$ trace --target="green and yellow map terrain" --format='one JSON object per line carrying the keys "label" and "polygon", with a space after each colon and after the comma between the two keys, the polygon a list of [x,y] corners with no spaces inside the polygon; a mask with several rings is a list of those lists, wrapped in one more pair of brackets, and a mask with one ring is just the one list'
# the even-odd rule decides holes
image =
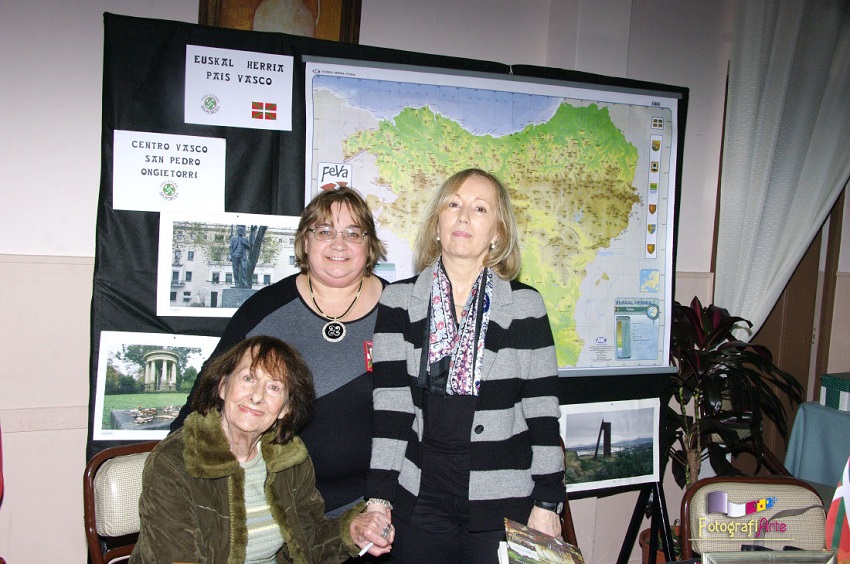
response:
{"label": "green and yellow map terrain", "polygon": [[561,366],[575,365],[584,343],[576,332],[575,311],[587,265],[615,237],[627,228],[630,211],[639,199],[633,183],[638,151],[611,122],[607,109],[595,106],[576,107],[563,103],[549,122],[527,126],[522,131],[501,137],[472,134],[453,121],[434,113],[429,107],[404,109],[393,121],[383,119],[376,129],[362,130],[344,139],[344,160],[351,160],[363,152],[375,156],[378,173],[376,182],[388,186],[398,197],[390,202],[370,196],[369,203],[382,225],[413,245],[417,231],[410,228],[421,215],[436,185],[456,171],[473,166],[493,172],[510,190],[522,241],[523,268],[520,279],[538,289],[546,301]]}

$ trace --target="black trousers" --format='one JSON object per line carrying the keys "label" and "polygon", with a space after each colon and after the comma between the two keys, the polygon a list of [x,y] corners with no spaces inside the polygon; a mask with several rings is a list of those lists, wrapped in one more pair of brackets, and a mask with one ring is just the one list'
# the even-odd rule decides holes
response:
{"label": "black trousers", "polygon": [[451,564],[493,564],[498,562],[498,543],[505,540],[504,530],[470,532],[468,528],[469,518],[469,503],[467,499],[447,494],[422,485],[414,511],[409,523],[393,515],[393,524],[396,530],[392,551],[394,564],[440,563]]}

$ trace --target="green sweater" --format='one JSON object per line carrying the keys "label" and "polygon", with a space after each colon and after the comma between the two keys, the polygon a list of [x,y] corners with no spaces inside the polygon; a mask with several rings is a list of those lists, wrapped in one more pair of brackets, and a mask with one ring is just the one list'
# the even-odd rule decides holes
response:
{"label": "green sweater", "polygon": [[[147,458],[143,475],[143,488],[139,504],[141,523],[139,539],[130,559],[130,563],[244,563],[247,534],[244,498],[244,471],[231,452],[217,410],[205,416],[192,412],[183,427],[162,441]],[[296,438],[284,445],[271,444],[269,434],[263,436],[261,446],[268,473],[264,489],[271,511],[285,542],[277,558],[279,563],[341,562],[359,552],[349,533],[350,523],[363,507],[356,507],[337,520],[325,519],[323,499],[315,487],[315,476],[311,460],[301,440]]]}

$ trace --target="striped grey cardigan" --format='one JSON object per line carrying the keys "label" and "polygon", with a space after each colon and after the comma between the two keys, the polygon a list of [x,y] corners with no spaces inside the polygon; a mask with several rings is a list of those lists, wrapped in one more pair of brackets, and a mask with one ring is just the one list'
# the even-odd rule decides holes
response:
{"label": "striped grey cardigan", "polygon": [[[557,362],[551,330],[542,298],[535,289],[516,281],[505,281],[494,275],[489,327],[486,335],[479,398],[471,430],[470,515],[469,530],[495,530],[503,528],[505,517],[526,523],[534,500],[560,502],[565,497],[563,457],[559,439]],[[365,496],[387,499],[393,503],[395,514],[409,521],[419,490],[424,392],[416,386],[420,365],[433,272],[433,265],[416,277],[395,283],[385,288],[380,301],[373,344],[374,382],[374,420],[371,465]]]}

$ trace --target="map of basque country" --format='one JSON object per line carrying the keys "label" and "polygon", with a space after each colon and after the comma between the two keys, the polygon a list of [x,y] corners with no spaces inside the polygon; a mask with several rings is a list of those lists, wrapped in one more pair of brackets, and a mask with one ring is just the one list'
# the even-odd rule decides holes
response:
{"label": "map of basque country", "polygon": [[396,81],[391,71],[383,70],[379,79],[368,79],[332,66],[317,65],[308,84],[308,197],[331,184],[350,185],[364,194],[373,212],[381,238],[389,244],[389,260],[377,272],[391,281],[413,276],[412,249],[424,210],[432,194],[450,174],[472,166],[493,172],[509,189],[520,233],[522,256],[520,280],[536,288],[544,298],[553,331],[560,368],[586,368],[666,365],[665,337],[658,310],[665,301],[665,273],[669,267],[666,241],[670,199],[667,195],[671,109],[643,103],[608,102],[488,88],[480,78],[473,89],[462,84],[428,84],[426,74],[416,82]]}

